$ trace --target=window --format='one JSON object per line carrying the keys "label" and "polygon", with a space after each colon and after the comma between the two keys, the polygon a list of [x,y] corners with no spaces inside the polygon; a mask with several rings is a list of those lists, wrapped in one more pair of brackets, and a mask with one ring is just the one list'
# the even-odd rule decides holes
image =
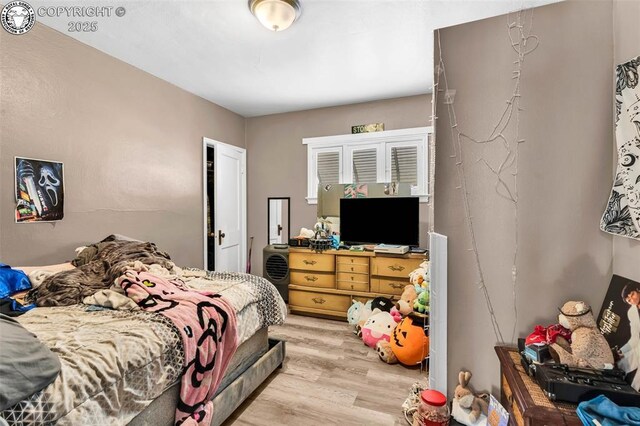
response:
{"label": "window", "polygon": [[307,145],[308,155],[308,190],[307,199],[309,204],[317,204],[317,189],[319,184],[370,183],[375,182],[380,183],[395,182],[411,184],[413,195],[424,197],[424,202],[428,196],[428,136],[432,130],[428,127],[399,130],[303,139],[303,144]]}

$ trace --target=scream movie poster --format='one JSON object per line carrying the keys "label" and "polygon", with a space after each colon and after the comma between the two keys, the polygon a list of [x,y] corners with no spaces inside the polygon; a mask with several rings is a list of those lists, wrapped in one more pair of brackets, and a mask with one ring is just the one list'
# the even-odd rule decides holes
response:
{"label": "scream movie poster", "polygon": [[61,220],[64,215],[64,196],[63,163],[51,161],[15,157],[16,207],[15,218],[18,223]]}

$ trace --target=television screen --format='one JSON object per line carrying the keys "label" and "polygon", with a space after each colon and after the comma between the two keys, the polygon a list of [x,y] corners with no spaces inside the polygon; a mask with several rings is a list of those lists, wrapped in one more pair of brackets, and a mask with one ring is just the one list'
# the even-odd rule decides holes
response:
{"label": "television screen", "polygon": [[386,197],[384,198],[347,198],[340,199],[340,224],[341,240],[348,244],[393,244],[415,246],[419,246],[419,197]]}

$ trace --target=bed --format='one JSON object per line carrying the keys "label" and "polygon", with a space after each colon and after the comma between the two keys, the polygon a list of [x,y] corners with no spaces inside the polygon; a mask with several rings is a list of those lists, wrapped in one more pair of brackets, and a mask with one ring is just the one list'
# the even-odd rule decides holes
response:
{"label": "bed", "polygon": [[[173,424],[184,359],[180,334],[172,322],[164,316],[141,310],[115,310],[87,304],[75,304],[61,307],[38,307],[19,317],[18,321],[28,330],[37,335],[60,359],[61,370],[55,381],[41,391],[1,412],[0,417],[10,425],[56,424],[167,425]],[[227,299],[236,314],[238,347],[213,399],[214,413],[212,425],[220,425],[284,360],[284,342],[268,339],[267,326],[283,323],[286,313],[286,306],[273,285],[261,277],[238,273],[220,273],[187,268],[181,278],[192,289],[215,291]]]}

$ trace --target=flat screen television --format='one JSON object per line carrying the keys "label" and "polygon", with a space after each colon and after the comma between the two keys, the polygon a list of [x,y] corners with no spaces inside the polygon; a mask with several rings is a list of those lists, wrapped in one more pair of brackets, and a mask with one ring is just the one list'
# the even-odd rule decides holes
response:
{"label": "flat screen television", "polygon": [[419,197],[386,197],[382,198],[346,198],[340,199],[340,226],[341,240],[347,244],[393,244],[413,246],[419,246]]}

